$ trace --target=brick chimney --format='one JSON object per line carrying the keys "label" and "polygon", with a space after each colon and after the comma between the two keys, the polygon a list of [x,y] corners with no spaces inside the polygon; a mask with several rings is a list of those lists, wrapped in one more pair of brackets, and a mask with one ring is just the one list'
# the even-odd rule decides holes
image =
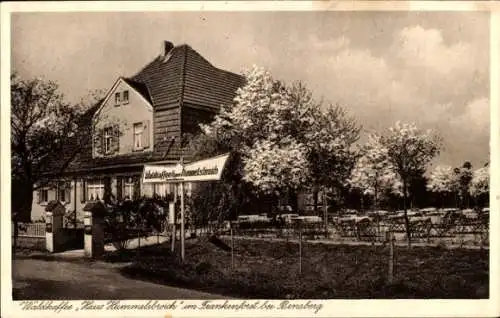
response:
{"label": "brick chimney", "polygon": [[164,57],[166,57],[169,52],[174,48],[174,44],[172,42],[168,41],[163,41],[162,46],[161,56]]}

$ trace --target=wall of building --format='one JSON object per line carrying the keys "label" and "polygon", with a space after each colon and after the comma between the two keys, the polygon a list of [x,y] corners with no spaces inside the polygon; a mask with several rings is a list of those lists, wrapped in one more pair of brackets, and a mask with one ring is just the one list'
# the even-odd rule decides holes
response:
{"label": "wall of building", "polygon": [[[135,123],[144,123],[147,127],[147,132],[149,136],[149,146],[142,151],[152,151],[154,142],[153,113],[153,107],[136,91],[132,87],[122,80],[120,80],[114,89],[110,93],[109,97],[104,104],[97,117],[96,131],[118,123],[120,132],[119,145],[119,151],[110,155],[121,155],[136,152],[134,149],[134,133],[133,128]],[[125,103],[115,104],[115,92],[121,93],[126,90],[129,90],[129,103]],[[95,150],[93,156],[100,156]]]}
{"label": "wall of building", "polygon": [[199,126],[201,124],[208,124],[213,121],[215,116],[216,112],[207,108],[203,108],[199,106],[193,104],[185,103],[182,110],[182,129],[184,133],[189,133],[195,135],[201,132]]}
{"label": "wall of building", "polygon": [[[71,181],[70,198],[69,202],[63,202],[68,215],[76,210],[76,219],[83,222],[84,213],[83,209],[88,200],[84,196],[88,191],[84,192],[82,188],[86,182],[83,179],[79,179]],[[46,202],[37,202],[38,192],[34,191],[33,195],[34,197],[32,205],[31,220],[35,221],[45,218],[45,208],[47,203],[56,199],[56,189],[49,189],[49,200]],[[153,196],[154,190],[154,184],[143,184],[141,180],[140,187],[140,195],[143,196],[149,197]],[[118,194],[118,177],[123,177],[123,175],[118,175],[111,178],[111,191],[115,198]],[[179,187],[170,186],[170,187],[166,185],[155,188],[162,193],[173,193],[176,189],[179,196],[180,195],[180,191]],[[194,188],[194,184],[186,183],[185,186],[185,191],[189,196],[192,192]]]}
{"label": "wall of building", "polygon": [[177,105],[173,107],[169,107],[157,108],[155,110],[154,123],[156,147],[156,151],[162,152],[168,150],[168,142],[163,142],[170,140],[175,137],[179,138],[181,134],[181,120],[180,109]]}
{"label": "wall of building", "polygon": [[[82,193],[81,189],[82,185],[82,180],[74,180],[70,182],[71,188],[67,192],[69,195],[69,200],[68,200],[62,204],[65,206],[67,212],[72,211],[77,211],[77,218],[83,220],[83,208],[85,204],[82,200]],[[31,221],[37,221],[41,219],[45,219],[45,210],[47,203],[51,201],[56,199],[56,188],[47,188],[48,194],[48,202],[39,202],[38,197],[39,197],[38,190],[33,192],[33,198],[31,214]]]}

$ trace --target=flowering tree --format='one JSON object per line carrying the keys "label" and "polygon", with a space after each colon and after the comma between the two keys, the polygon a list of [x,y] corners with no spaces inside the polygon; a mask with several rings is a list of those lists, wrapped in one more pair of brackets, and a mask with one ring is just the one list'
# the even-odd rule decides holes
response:
{"label": "flowering tree", "polygon": [[489,192],[489,177],[490,179],[489,167],[483,167],[478,169],[473,172],[473,175],[470,183],[469,190],[470,195],[476,199],[476,201],[479,201],[480,197],[488,196]]}
{"label": "flowering tree", "polygon": [[429,178],[429,181],[427,185],[427,189],[432,192],[446,196],[451,194],[455,196],[455,204],[457,204],[456,199],[456,194],[459,190],[460,186],[460,181],[459,176],[453,168],[450,166],[439,165],[432,172]]}
{"label": "flowering tree", "polygon": [[289,192],[320,185],[324,186],[333,180],[345,179],[347,172],[340,176],[340,172],[345,170],[347,159],[351,153],[350,147],[357,138],[359,130],[351,119],[347,117],[339,106],[331,106],[322,111],[320,103],[316,102],[309,91],[300,82],[290,85],[274,80],[267,70],[255,66],[246,72],[246,85],[238,89],[233,105],[224,107],[211,124],[200,126],[205,135],[217,140],[217,144],[232,151],[241,159],[239,170],[243,180],[265,194],[281,195]]}
{"label": "flowering tree", "polygon": [[274,142],[269,140],[257,141],[253,148],[250,148],[247,155],[244,160],[244,171],[243,180],[251,183],[264,192],[273,192],[282,193],[289,189],[294,189],[307,182],[308,177],[308,171],[304,168],[308,166],[305,146],[293,140],[284,139],[279,142]]}
{"label": "flowering tree", "polygon": [[388,191],[398,195],[402,195],[401,183],[398,176],[395,172],[391,162],[389,161],[387,149],[380,142],[380,136],[371,133],[367,142],[362,149],[362,154],[358,159],[351,173],[349,184],[354,188],[360,189],[364,195],[371,195],[374,199],[374,207],[377,208],[380,194]]}
{"label": "flowering tree", "polygon": [[405,222],[408,240],[408,246],[411,247],[411,230],[409,226],[409,222],[406,203],[408,198],[408,189],[412,178],[424,171],[427,165],[440,151],[440,140],[431,130],[423,131],[418,129],[416,125],[397,122],[393,127],[389,128],[385,135],[381,137],[380,142],[387,150],[388,159],[394,168],[394,170],[399,176],[402,182],[403,188],[403,202]]}

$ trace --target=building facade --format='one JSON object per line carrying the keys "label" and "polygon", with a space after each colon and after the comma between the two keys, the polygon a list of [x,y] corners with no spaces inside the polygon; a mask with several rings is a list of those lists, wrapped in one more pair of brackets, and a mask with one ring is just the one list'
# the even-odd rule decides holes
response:
{"label": "building facade", "polygon": [[[150,184],[143,184],[141,178],[144,164],[176,164],[182,156],[189,158],[185,135],[198,133],[200,123],[209,123],[223,104],[231,104],[237,90],[245,82],[242,76],[217,68],[188,45],[174,46],[171,42],[165,41],[158,56],[135,75],[127,78],[119,77],[111,86],[104,99],[88,111],[88,124],[94,125],[91,141],[67,167],[62,180],[58,178],[50,185],[35,192],[32,206],[31,219],[35,221],[42,218],[46,204],[52,200],[56,199],[62,202],[69,213],[74,213],[77,219],[83,219],[83,207],[89,200],[103,200],[106,191],[110,191],[113,196],[118,199],[167,194],[174,192],[174,186],[168,183]],[[188,191],[192,186],[187,185]]]}

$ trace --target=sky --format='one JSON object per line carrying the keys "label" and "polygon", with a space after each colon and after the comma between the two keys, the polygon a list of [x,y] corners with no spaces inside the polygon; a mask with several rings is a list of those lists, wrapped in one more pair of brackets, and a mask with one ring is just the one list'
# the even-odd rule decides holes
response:
{"label": "sky", "polygon": [[443,137],[443,150],[433,164],[460,165],[468,159],[477,168],[489,160],[490,107],[489,102],[489,14],[485,12],[344,12],[327,11],[304,12],[207,12],[81,13],[13,13],[12,18],[11,65],[24,78],[41,77],[56,81],[68,100],[74,102],[96,89],[108,90],[119,76],[132,76],[159,54],[164,40],[179,44],[188,44],[217,67],[238,73],[253,65],[263,66],[269,69],[274,78],[287,82],[302,81],[310,88],[316,98],[344,107],[363,128],[362,139],[371,131],[381,131],[393,125],[395,121],[414,122],[423,129],[434,129]]}

